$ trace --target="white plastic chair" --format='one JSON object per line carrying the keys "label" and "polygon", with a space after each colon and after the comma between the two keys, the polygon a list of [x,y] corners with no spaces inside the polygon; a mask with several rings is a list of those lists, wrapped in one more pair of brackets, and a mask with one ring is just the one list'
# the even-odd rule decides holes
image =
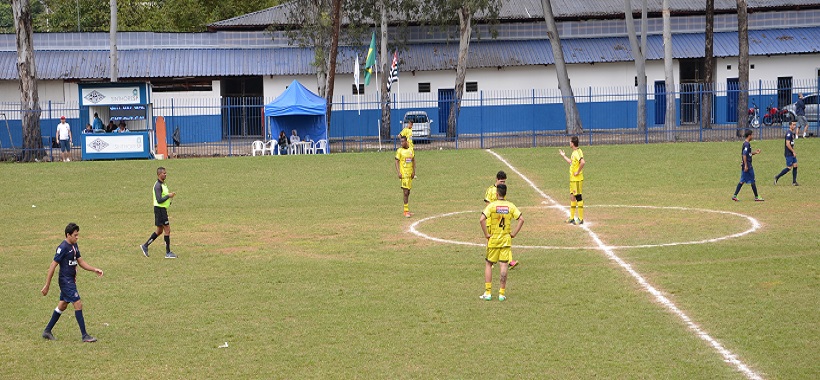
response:
{"label": "white plastic chair", "polygon": [[261,155],[264,155],[265,149],[265,144],[263,141],[257,140],[252,143],[252,156],[256,156],[257,151],[258,153],[259,151]]}
{"label": "white plastic chair", "polygon": [[263,148],[262,155],[266,154],[264,153],[269,151],[270,155],[274,155],[274,151],[276,148],[278,144],[276,140],[271,140],[266,143],[264,143]]}
{"label": "white plastic chair", "polygon": [[320,150],[325,154],[329,153],[328,150],[328,141],[324,139],[316,141],[312,149],[314,154],[318,154]]}

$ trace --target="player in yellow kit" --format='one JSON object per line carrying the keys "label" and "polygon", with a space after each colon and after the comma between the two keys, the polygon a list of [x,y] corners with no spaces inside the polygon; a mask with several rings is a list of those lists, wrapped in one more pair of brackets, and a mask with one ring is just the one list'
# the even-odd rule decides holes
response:
{"label": "player in yellow kit", "polygon": [[395,157],[395,166],[398,177],[401,181],[401,187],[403,191],[404,211],[404,216],[408,218],[413,215],[409,210],[409,197],[412,186],[412,181],[415,177],[416,162],[414,156],[414,150],[409,147],[409,143],[406,137],[402,135],[401,137],[401,147],[397,149]]}
{"label": "player in yellow kit", "polygon": [[[507,174],[503,171],[499,171],[496,176],[496,180],[495,184],[489,187],[485,192],[484,201],[486,205],[497,200],[497,186],[501,184],[506,184]],[[512,257],[510,257],[509,266],[509,270],[514,269],[518,265],[518,261],[512,260]]]}
{"label": "player in yellow kit", "polygon": [[[488,241],[485,259],[485,292],[480,298],[488,301],[492,299],[492,269],[495,263],[500,263],[500,286],[498,300],[502,301],[506,300],[506,289],[508,264],[512,257],[511,248],[512,239],[518,234],[523,225],[524,220],[520,211],[513,203],[505,200],[507,187],[504,183],[497,186],[497,200],[488,204],[482,213],[480,219],[480,224],[485,237]],[[512,229],[513,219],[519,220]]]}
{"label": "player in yellow kit", "polygon": [[573,150],[571,157],[567,157],[562,149],[559,149],[559,153],[566,162],[570,164],[570,196],[571,200],[570,205],[570,216],[566,222],[575,225],[581,225],[584,221],[584,214],[582,192],[584,176],[583,171],[585,164],[584,156],[582,151],[579,147],[579,140],[577,136],[573,136],[570,141],[570,145]]}

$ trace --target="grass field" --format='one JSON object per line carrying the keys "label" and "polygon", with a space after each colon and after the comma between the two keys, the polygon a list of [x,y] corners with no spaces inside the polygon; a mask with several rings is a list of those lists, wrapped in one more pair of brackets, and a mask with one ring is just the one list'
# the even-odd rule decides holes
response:
{"label": "grass field", "polygon": [[[563,224],[564,211],[541,203],[546,199],[494,156],[483,150],[420,151],[411,202],[414,218],[405,220],[391,152],[302,156],[0,165],[3,287],[6,307],[0,308],[0,379],[370,378],[741,379],[747,378],[601,250],[584,229]],[[760,229],[743,236],[710,243],[612,250],[699,326],[763,379],[815,379],[820,377],[820,238],[817,230],[820,211],[820,139],[797,140],[801,187],[790,187],[790,174],[776,187],[770,181],[784,166],[782,140],[753,142],[764,151],[753,160],[764,202],[755,202],[747,185],[738,204],[729,200],[739,177],[740,142],[583,147],[587,161],[584,195],[587,226],[608,246],[652,245],[719,238],[750,229],[749,220],[714,210],[745,214],[759,221]],[[413,222],[446,213],[465,212],[418,223],[418,231],[436,238],[482,244],[478,219],[484,191],[500,168],[508,171],[509,198],[523,209],[526,222],[513,250],[522,265],[510,273],[507,302],[478,300],[483,288],[483,247],[430,241],[408,232]],[[79,246],[87,262],[106,271],[102,279],[82,270],[77,276],[88,329],[100,342],[83,345],[72,313],[66,313],[53,331],[59,340],[48,342],[39,336],[60,296],[55,279],[49,296],[40,295],[47,268],[67,222],[81,225]],[[554,148],[496,150],[548,196],[567,204],[567,166]],[[144,258],[137,248],[154,230],[150,193],[159,164],[168,168],[168,186],[178,194],[170,209],[173,249],[180,259],[164,260],[161,240],[151,246],[152,257]],[[525,249],[522,245],[560,247],[556,249]]]}

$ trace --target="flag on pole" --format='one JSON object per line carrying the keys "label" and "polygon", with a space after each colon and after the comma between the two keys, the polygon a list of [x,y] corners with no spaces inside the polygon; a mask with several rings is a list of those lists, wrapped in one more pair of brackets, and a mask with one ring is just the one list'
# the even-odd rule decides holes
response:
{"label": "flag on pole", "polygon": [[355,88],[354,95],[358,94],[359,90],[360,76],[360,71],[359,58],[358,53],[355,59],[354,70],[353,77],[354,75],[354,82]]}
{"label": "flag on pole", "polygon": [[394,54],[387,82],[387,88],[389,92],[393,83],[399,80],[398,62],[397,57],[397,52],[394,52]]}
{"label": "flag on pole", "polygon": [[376,38],[375,33],[373,31],[371,41],[366,58],[365,67],[365,78],[364,80],[365,86],[369,85],[371,76],[374,72],[376,60]]}

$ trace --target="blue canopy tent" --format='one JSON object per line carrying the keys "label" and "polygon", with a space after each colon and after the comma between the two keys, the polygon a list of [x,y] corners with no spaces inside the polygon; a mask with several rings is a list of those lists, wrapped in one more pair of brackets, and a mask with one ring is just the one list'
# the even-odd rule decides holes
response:
{"label": "blue canopy tent", "polygon": [[307,89],[295,79],[282,94],[270,103],[265,106],[265,116],[268,122],[269,130],[272,139],[277,139],[282,130],[287,136],[291,136],[291,130],[296,130],[301,139],[305,140],[308,135],[313,141],[328,140],[326,117],[326,100]]}

